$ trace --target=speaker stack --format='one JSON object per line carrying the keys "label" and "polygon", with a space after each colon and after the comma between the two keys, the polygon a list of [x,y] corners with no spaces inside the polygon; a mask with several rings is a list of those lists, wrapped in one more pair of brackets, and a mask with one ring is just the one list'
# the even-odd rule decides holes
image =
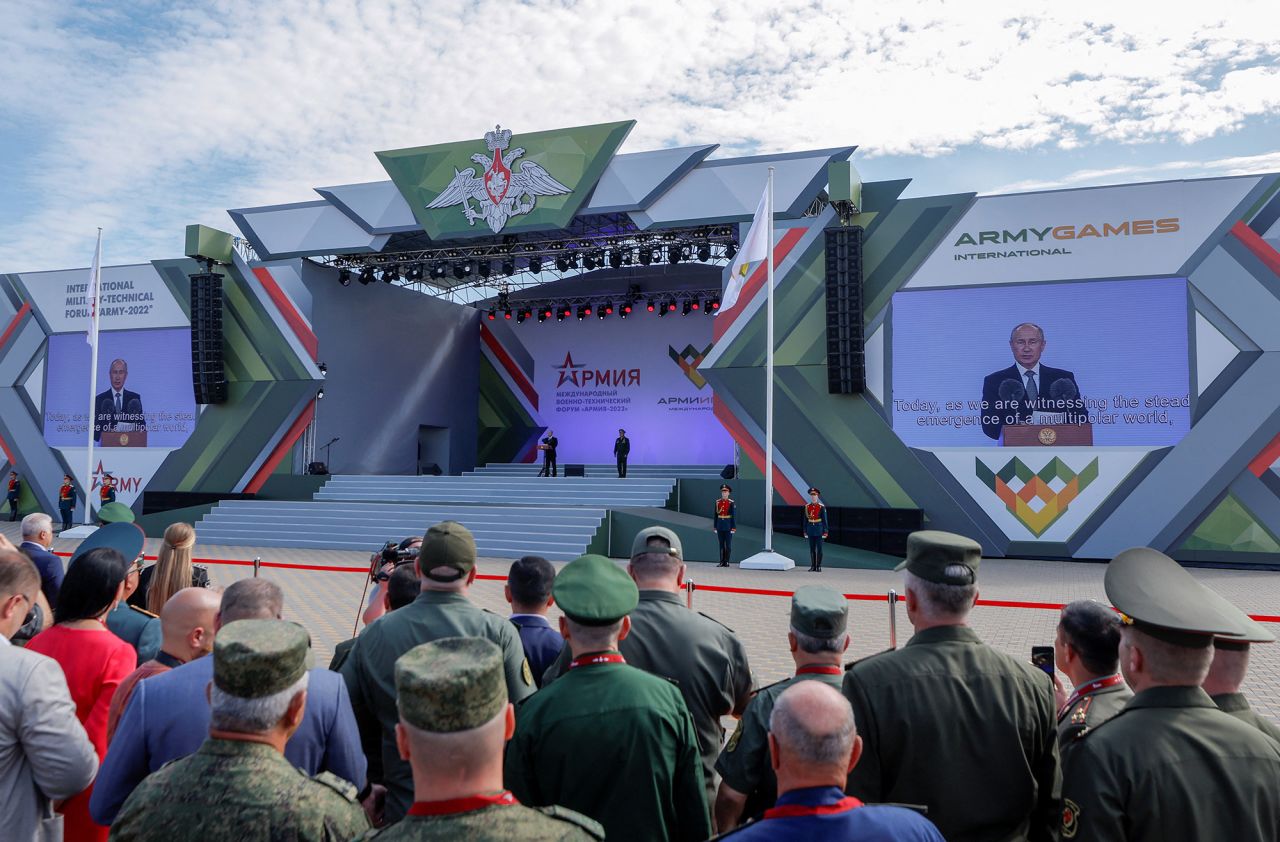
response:
{"label": "speaker stack", "polygon": [[227,401],[227,383],[225,377],[223,353],[223,274],[209,273],[190,275],[191,303],[192,374],[194,395],[196,404],[218,404]]}
{"label": "speaker stack", "polygon": [[855,226],[826,229],[825,234],[825,268],[827,335],[828,392],[834,394],[860,394],[865,386],[862,278],[862,252],[863,228]]}

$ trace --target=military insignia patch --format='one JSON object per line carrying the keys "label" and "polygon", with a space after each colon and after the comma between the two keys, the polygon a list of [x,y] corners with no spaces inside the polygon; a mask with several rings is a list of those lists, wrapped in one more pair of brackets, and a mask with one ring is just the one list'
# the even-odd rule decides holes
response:
{"label": "military insignia patch", "polygon": [[728,741],[725,750],[728,752],[733,752],[736,748],[741,738],[743,731],[742,721],[739,721]]}
{"label": "military insignia patch", "polygon": [[534,680],[528,660],[524,659],[522,667],[522,678],[527,686],[534,686]]}
{"label": "military insignia patch", "polygon": [[1079,806],[1073,801],[1069,799],[1064,799],[1064,804],[1062,820],[1062,834],[1063,838],[1074,838],[1078,830],[1078,822],[1080,811]]}

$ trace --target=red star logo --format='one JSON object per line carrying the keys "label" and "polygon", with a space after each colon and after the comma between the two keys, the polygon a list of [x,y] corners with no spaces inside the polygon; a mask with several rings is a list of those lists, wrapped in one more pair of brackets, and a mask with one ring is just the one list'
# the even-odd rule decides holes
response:
{"label": "red star logo", "polygon": [[560,372],[557,384],[557,389],[567,381],[576,386],[580,386],[577,374],[577,370],[584,368],[584,365],[575,364],[571,356],[571,352],[567,351],[564,363],[560,366],[554,366],[552,367]]}

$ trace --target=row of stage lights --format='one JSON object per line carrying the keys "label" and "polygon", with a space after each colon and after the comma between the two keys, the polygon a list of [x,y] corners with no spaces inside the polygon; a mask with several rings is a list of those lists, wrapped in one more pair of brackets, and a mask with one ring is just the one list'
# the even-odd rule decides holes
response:
{"label": "row of stage lights", "polygon": [[[626,319],[635,312],[639,302],[629,298],[616,308],[611,300],[594,306],[590,303],[577,305],[576,309],[570,304],[530,306],[489,308],[486,314],[487,320],[494,321],[500,318],[508,321],[514,319],[519,325],[535,315],[540,324],[553,317],[560,323],[576,314],[577,321],[583,321],[593,315],[602,320],[616,314],[620,319]],[[701,312],[712,316],[720,309],[720,301],[718,297],[687,298],[678,303],[674,298],[648,298],[644,311],[663,317],[671,313],[680,312],[682,316]]]}
{"label": "row of stage lights", "polygon": [[[544,261],[551,262],[560,274],[581,268],[587,271],[608,267],[616,269],[636,264],[647,266],[664,260],[671,266],[693,258],[704,263],[713,260],[713,245],[707,241],[696,244],[683,243],[643,245],[636,247],[620,247],[567,250],[553,257],[536,255],[529,256],[525,269],[519,268],[514,257],[491,259],[466,257],[458,259],[411,263],[402,268],[400,264],[392,263],[377,267],[367,264],[357,270],[341,268],[338,275],[339,284],[349,286],[354,279],[367,286],[380,278],[385,284],[402,280],[414,282],[426,279],[443,280],[451,274],[456,280],[463,280],[473,275],[483,278],[514,275],[519,271],[527,271],[536,275],[543,271]],[[716,245],[723,259],[733,260],[738,246],[732,242]]]}

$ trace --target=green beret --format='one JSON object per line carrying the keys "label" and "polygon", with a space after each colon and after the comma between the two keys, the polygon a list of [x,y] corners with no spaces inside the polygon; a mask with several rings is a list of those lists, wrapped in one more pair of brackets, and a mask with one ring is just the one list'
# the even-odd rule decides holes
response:
{"label": "green beret", "polygon": [[303,627],[295,623],[279,620],[246,619],[232,622],[219,629],[214,639],[213,664],[213,680],[216,687],[232,696],[243,699],[262,698],[289,688],[305,674],[312,663],[309,635]]}
{"label": "green beret", "polygon": [[600,555],[588,554],[580,557],[566,565],[558,574],[553,585],[553,595],[556,603],[568,618],[583,625],[602,626],[611,624],[631,613],[638,603],[638,589],[631,577],[616,563]]}
{"label": "green beret", "polygon": [[[477,552],[474,536],[469,529],[455,521],[444,521],[428,528],[419,551],[418,560],[419,570],[423,576],[438,581],[454,581],[470,573],[475,567]],[[439,568],[447,568],[456,572],[452,575],[434,576],[429,572]]]}
{"label": "green beret", "polygon": [[821,586],[803,586],[796,590],[792,598],[791,606],[790,625],[795,631],[813,638],[826,639],[833,639],[844,633],[847,628],[848,603],[843,594]]}
{"label": "green beret", "polygon": [[98,511],[98,520],[103,523],[133,523],[135,520],[135,515],[132,509],[117,501],[113,501],[103,505]]}
{"label": "green beret", "polygon": [[1154,549],[1139,547],[1123,551],[1109,563],[1104,576],[1104,587],[1107,597],[1120,613],[1122,622],[1169,643],[1190,648],[1203,648],[1211,645],[1215,634],[1238,638],[1244,628],[1235,615],[1238,611],[1193,578],[1190,573],[1170,557]]}
{"label": "green beret", "polygon": [[[894,569],[899,570],[905,569],[924,580],[940,584],[962,586],[975,584],[982,553],[981,547],[976,541],[960,535],[943,531],[923,530],[911,533],[908,537],[906,559]],[[946,568],[954,565],[961,565],[969,569],[961,576],[947,574]]]}
{"label": "green beret", "polygon": [[435,733],[449,733],[473,729],[490,721],[504,709],[508,699],[501,648],[487,639],[471,637],[448,637],[414,647],[395,661],[394,674],[399,714],[406,723],[422,730]]}
{"label": "green beret", "polygon": [[[633,541],[631,556],[633,558],[641,554],[655,552],[666,552],[678,558],[683,558],[681,541],[674,531],[660,526],[651,526],[640,531]],[[648,542],[653,539],[660,539],[669,544],[669,549],[665,550],[650,547]]]}

